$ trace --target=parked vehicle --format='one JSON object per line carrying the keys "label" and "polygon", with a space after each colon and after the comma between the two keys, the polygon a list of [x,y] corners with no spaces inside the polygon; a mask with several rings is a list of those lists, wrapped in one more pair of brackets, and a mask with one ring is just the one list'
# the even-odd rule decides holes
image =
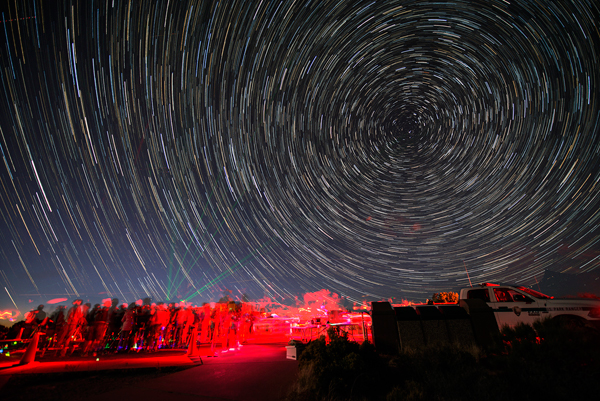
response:
{"label": "parked vehicle", "polygon": [[486,302],[493,310],[499,327],[506,325],[513,327],[520,322],[530,324],[537,320],[546,318],[559,319],[563,324],[578,326],[590,326],[600,330],[600,299],[557,299],[526,287],[520,286],[484,283],[476,287],[463,288],[460,292],[459,299],[480,299]]}

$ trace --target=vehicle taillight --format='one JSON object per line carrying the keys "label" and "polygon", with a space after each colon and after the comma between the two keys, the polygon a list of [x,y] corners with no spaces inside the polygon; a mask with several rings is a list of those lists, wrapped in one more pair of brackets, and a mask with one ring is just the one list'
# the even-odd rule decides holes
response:
{"label": "vehicle taillight", "polygon": [[598,308],[594,308],[589,312],[588,316],[592,318],[600,318],[600,307],[596,307]]}

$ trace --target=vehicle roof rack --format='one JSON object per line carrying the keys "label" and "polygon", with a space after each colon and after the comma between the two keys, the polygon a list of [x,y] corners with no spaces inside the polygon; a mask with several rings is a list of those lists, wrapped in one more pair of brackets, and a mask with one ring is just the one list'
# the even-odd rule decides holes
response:
{"label": "vehicle roof rack", "polygon": [[499,284],[491,283],[485,282],[487,283],[481,283],[480,286],[482,287],[486,287],[499,286]]}

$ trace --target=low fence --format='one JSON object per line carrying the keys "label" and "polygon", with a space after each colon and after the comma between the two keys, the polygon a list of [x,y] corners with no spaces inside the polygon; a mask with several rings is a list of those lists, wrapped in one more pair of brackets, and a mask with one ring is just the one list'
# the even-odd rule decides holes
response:
{"label": "low fence", "polygon": [[389,302],[372,302],[372,321],[373,341],[379,353],[393,355],[405,348],[416,348],[428,345],[438,345],[454,343],[468,346],[475,344],[482,347],[486,347],[491,344],[494,334],[498,332],[498,326],[492,309],[485,302],[478,299],[461,300],[459,304],[447,305],[425,305],[419,306],[393,307]]}

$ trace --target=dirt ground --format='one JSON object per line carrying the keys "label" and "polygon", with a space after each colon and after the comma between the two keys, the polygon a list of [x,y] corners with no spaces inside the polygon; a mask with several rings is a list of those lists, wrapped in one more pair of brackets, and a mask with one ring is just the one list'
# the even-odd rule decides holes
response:
{"label": "dirt ground", "polygon": [[91,394],[97,395],[108,392],[137,385],[143,382],[151,381],[172,373],[179,372],[190,367],[165,367],[163,368],[128,369],[88,372],[75,372],[35,375],[27,374],[11,376],[6,384],[0,390],[2,401],[25,400],[39,400],[50,401],[57,400],[82,401],[88,399]]}

